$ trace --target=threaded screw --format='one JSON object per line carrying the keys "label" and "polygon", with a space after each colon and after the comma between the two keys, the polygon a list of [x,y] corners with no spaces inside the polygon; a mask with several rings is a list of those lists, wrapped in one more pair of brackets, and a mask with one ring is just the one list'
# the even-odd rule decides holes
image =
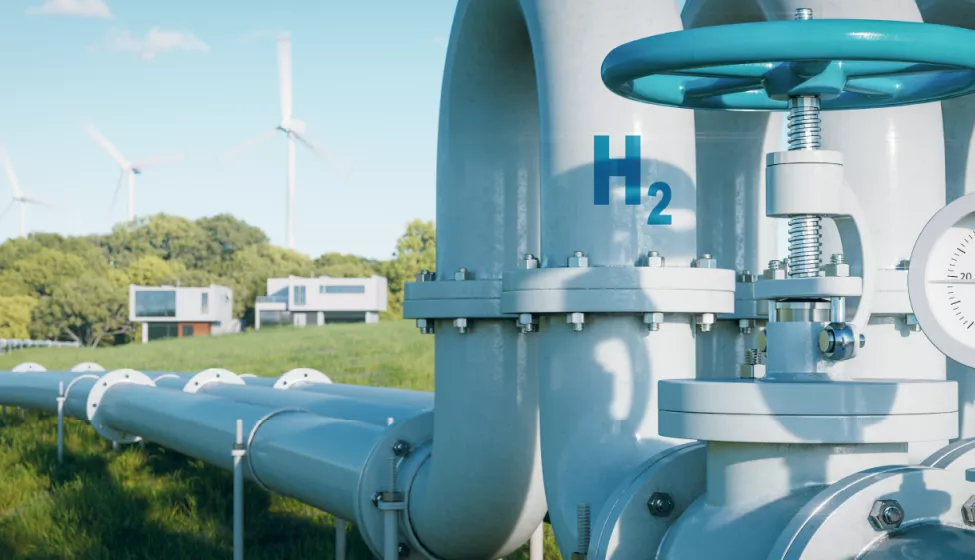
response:
{"label": "threaded screw", "polygon": [[588,553],[590,542],[590,531],[591,527],[590,508],[590,504],[579,504],[577,507],[577,531],[578,535],[577,550],[578,554],[584,555]]}

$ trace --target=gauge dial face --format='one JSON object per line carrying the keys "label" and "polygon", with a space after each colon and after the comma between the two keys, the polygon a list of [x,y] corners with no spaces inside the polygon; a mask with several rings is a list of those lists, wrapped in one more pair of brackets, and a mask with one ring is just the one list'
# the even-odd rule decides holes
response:
{"label": "gauge dial face", "polygon": [[932,249],[926,272],[926,294],[937,321],[951,336],[960,342],[975,347],[975,216],[969,214],[957,224],[944,231]]}
{"label": "gauge dial face", "polygon": [[914,313],[924,333],[936,347],[949,357],[964,365],[975,368],[975,194],[969,194],[958,199],[935,214],[924,228],[915,245],[908,274],[908,289]]}

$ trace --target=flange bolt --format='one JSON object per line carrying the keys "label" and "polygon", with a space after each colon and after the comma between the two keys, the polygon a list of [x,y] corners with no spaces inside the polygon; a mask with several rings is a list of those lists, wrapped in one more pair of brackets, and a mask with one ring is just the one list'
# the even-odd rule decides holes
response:
{"label": "flange bolt", "polygon": [[675,505],[673,500],[669,494],[661,492],[653,492],[649,498],[647,504],[649,510],[652,516],[657,517],[667,517],[673,512]]}

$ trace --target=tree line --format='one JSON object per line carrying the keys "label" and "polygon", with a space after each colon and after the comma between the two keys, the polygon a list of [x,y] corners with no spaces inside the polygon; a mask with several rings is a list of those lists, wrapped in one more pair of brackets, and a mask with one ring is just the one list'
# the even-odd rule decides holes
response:
{"label": "tree line", "polygon": [[234,289],[234,314],[248,325],[253,325],[255,297],[265,293],[267,277],[299,276],[366,277],[373,275],[386,276],[389,285],[387,318],[402,317],[403,285],[422,269],[435,269],[435,229],[433,223],[415,219],[396,242],[396,250],[389,260],[374,260],[346,254],[327,253],[315,258],[271,244],[265,232],[226,213],[192,221],[163,213],[116,226],[109,234],[65,237],[57,234],[37,233],[0,243],[0,338],[26,338],[76,341],[87,346],[128,343],[140,335],[128,318],[128,284],[203,286],[220,283]]}

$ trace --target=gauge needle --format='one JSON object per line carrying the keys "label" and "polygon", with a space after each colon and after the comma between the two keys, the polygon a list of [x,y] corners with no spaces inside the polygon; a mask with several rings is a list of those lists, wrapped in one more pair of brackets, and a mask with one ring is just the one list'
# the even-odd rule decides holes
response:
{"label": "gauge needle", "polygon": [[955,284],[962,285],[971,284],[975,284],[975,279],[964,279],[966,280],[958,279],[940,279],[936,280],[929,280],[928,283],[937,284]]}

